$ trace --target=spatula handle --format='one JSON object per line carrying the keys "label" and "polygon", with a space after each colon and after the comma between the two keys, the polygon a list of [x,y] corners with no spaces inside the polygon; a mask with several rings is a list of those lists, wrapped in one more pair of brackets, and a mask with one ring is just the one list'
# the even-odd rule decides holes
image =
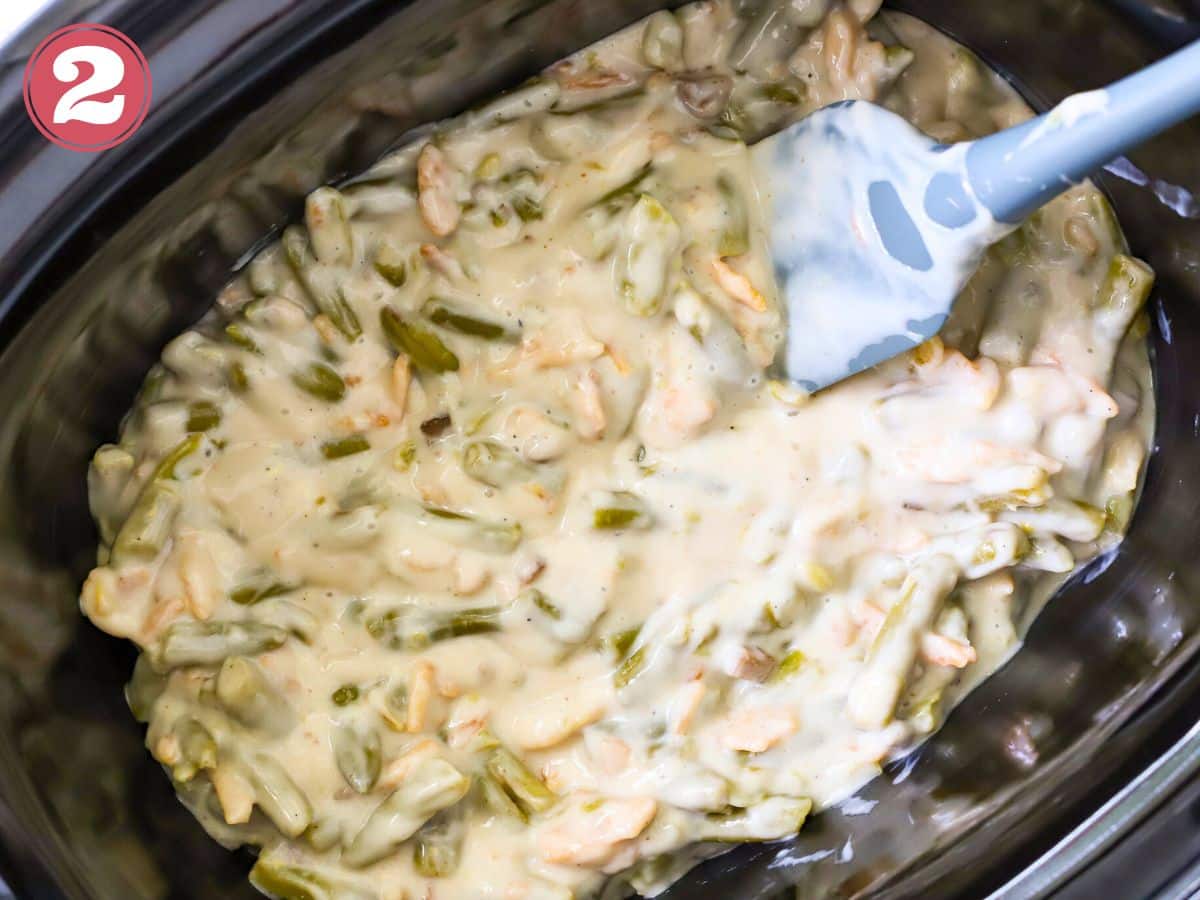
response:
{"label": "spatula handle", "polygon": [[973,193],[999,222],[1017,223],[1071,185],[1127,150],[1200,111],[1200,40],[1117,82],[1105,90],[1072,96],[1053,110],[1026,123],[975,142],[967,153],[967,171]]}

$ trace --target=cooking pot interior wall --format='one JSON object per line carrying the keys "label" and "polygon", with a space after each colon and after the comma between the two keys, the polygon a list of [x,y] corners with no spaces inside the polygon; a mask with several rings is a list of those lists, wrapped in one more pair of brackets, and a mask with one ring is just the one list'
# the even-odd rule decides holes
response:
{"label": "cooking pot interior wall", "polygon": [[[27,880],[28,896],[57,896],[35,880],[50,869],[70,897],[252,897],[243,881],[248,859],[216,848],[175,801],[166,779],[146,754],[120,694],[133,654],[80,620],[74,597],[95,553],[83,475],[93,448],[115,436],[119,418],[166,340],[200,316],[246,251],[298,211],[299,198],[314,185],[360,170],[408,129],[476,101],[661,5],[648,0],[490,0],[421,0],[405,7],[346,51],[285,87],[259,85],[263,108],[236,127],[220,148],[133,214],[122,230],[53,295],[26,298],[37,310],[0,357],[0,392],[10,409],[0,430],[0,716],[0,832],[10,849],[0,864]],[[792,843],[739,849],[710,863],[669,893],[670,897],[768,897],[797,882],[809,893],[948,896],[1062,829],[1056,816],[1116,770],[1137,742],[1129,737],[1159,721],[1147,711],[1182,704],[1196,647],[1200,566],[1193,532],[1200,492],[1200,229],[1187,187],[1196,188],[1200,129],[1192,125],[1156,141],[1106,181],[1136,252],[1159,270],[1155,341],[1159,404],[1157,448],[1131,535],[1119,551],[1078,578],[1036,623],[1025,650],[954,713],[943,732],[867,788],[850,808],[821,815]],[[1101,1],[1021,0],[1001,4],[906,0],[896,5],[940,25],[1012,74],[1033,101],[1042,103],[1119,76],[1163,51],[1150,34]]]}

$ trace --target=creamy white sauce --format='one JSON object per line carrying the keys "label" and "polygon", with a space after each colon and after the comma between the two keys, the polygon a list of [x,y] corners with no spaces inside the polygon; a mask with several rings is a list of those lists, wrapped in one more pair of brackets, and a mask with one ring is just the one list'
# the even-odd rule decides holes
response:
{"label": "creamy white sauce", "polygon": [[974,136],[1028,117],[1028,110],[962,50],[910,19],[889,18],[886,30],[916,53],[889,51],[862,28],[863,4],[837,5],[816,22],[781,4],[779,27],[746,26],[724,2],[655,15],[378,164],[372,180],[311,196],[305,219],[224,293],[212,318],[170,344],[114,444],[98,450],[88,482],[104,545],[80,602],[95,624],[143,649],[128,697],[183,800],[218,841],[261,848],[252,881],[275,896],[455,900],[589,897],[615,876],[651,894],[726,842],[787,837],[812,809],[841,801],[938,725],[957,700],[1015,650],[1029,619],[1066,573],[1119,540],[1138,486],[1153,410],[1140,308],[1151,275],[1128,256],[1104,200],[1087,184],[1073,189],[991,250],[938,338],[814,397],[766,377],[783,333],[767,238],[769,179],[743,143],[835,99],[878,99],[941,141]]}

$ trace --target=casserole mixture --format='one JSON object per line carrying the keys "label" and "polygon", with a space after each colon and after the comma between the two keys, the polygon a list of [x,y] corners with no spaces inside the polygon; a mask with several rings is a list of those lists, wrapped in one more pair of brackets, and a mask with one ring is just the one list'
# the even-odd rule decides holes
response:
{"label": "casserole mixture", "polygon": [[717,0],[654,15],[390,155],[365,175],[308,197],[304,226],[292,226],[224,292],[210,316],[168,346],[122,428],[120,443],[99,449],[88,478],[103,545],[80,602],[96,625],[142,648],[127,698],[182,799],[219,842],[260,846],[253,883],[283,898],[557,900],[631,888],[652,895],[721,843],[786,838],[815,810],[841,801],[939,725],[955,701],[1014,652],[1031,617],[1067,573],[1118,542],[1132,511],[1154,414],[1142,307],[1153,273],[1128,253],[1108,202],[1090,185],[1077,186],[991,250],[938,340],[812,397],[766,374],[782,333],[764,227],[771,198],[747,144],[818,107],[849,97],[882,102],[942,141],[962,140],[1022,121],[1031,111],[969,53],[911,18],[876,16],[872,0],[736,3]]}

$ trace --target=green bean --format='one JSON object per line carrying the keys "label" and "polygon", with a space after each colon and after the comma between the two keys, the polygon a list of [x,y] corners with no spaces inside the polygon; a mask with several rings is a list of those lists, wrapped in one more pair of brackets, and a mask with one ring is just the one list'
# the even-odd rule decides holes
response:
{"label": "green bean", "polygon": [[285,629],[257,623],[220,621],[198,622],[180,621],[170,626],[160,640],[154,660],[159,669],[171,669],[184,666],[202,666],[219,664],[229,657],[237,655],[250,656],[278,648],[287,640],[288,633]]}
{"label": "green bean", "polygon": [[207,401],[196,401],[189,405],[188,410],[189,414],[186,425],[187,432],[205,432],[217,427],[221,421],[221,410],[214,404]]}
{"label": "green bean", "polygon": [[333,900],[334,894],[328,881],[312,870],[302,867],[270,862],[260,857],[252,868],[249,877],[251,884],[264,894],[277,900]]}
{"label": "green bean", "polygon": [[915,53],[909,48],[899,44],[885,46],[884,57],[885,66],[880,78],[881,84],[891,84],[909,67],[915,58]]}
{"label": "green bean", "polygon": [[344,863],[357,868],[367,866],[389,855],[437,813],[458,803],[469,790],[470,780],[447,761],[436,757],[424,760],[408,775],[399,787],[380,803],[342,854]]}
{"label": "green bean", "polygon": [[249,387],[249,379],[245,368],[241,362],[233,362],[228,367],[226,371],[226,382],[231,391],[238,394],[246,392]]}
{"label": "green bean", "polygon": [[768,101],[782,105],[793,106],[800,104],[805,98],[804,90],[802,85],[794,85],[781,82],[772,82],[763,86],[761,90],[761,96]]}
{"label": "green bean", "polygon": [[512,553],[521,542],[524,531],[518,522],[512,524],[480,520],[468,515],[432,506],[424,506],[423,511],[429,518],[430,523],[444,529],[455,539],[483,552],[496,553]]}
{"label": "green bean", "polygon": [[[252,885],[262,893],[276,900],[378,900],[378,895],[375,891],[306,867],[286,864],[260,856],[251,871],[249,878]],[[331,849],[332,845],[323,849]]]}
{"label": "green bean", "polygon": [[253,618],[256,623],[275,627],[295,636],[308,645],[312,643],[319,628],[319,623],[314,613],[309,609],[302,605],[284,600],[278,600],[255,611]]}
{"label": "green bean", "polygon": [[646,529],[652,525],[653,519],[640,498],[629,492],[612,492],[608,497],[608,502],[595,508],[593,512],[593,527],[598,530]]}
{"label": "green bean", "polygon": [[653,162],[648,162],[631,178],[608,192],[593,203],[592,207],[611,205],[637,194],[644,182],[649,178],[653,171]]}
{"label": "green bean", "polygon": [[726,225],[721,235],[718,250],[719,255],[723,257],[739,256],[748,252],[750,248],[749,239],[749,227],[746,209],[731,178],[723,173],[718,178],[718,189],[726,210]]}
{"label": "green bean", "polygon": [[322,454],[327,460],[336,460],[370,450],[370,443],[367,437],[360,434],[350,436],[323,443],[321,448]]}
{"label": "green bean", "polygon": [[1116,254],[1112,259],[1097,297],[1096,307],[1120,313],[1123,321],[1130,321],[1145,303],[1151,291],[1154,281],[1154,272],[1147,264],[1133,257],[1123,254]]}
{"label": "green bean", "polygon": [[384,307],[381,311],[381,327],[390,345],[398,352],[406,354],[417,368],[436,374],[459,370],[459,358],[448,348],[434,332],[419,324],[405,321],[390,307]]}
{"label": "green bean", "polygon": [[805,654],[798,650],[792,650],[785,655],[770,675],[770,680],[775,682],[789,679],[803,668],[806,661]]}
{"label": "green bean", "polygon": [[376,271],[386,281],[394,287],[402,287],[408,280],[408,262],[399,252],[385,244],[377,253],[373,264]]}
{"label": "green bean", "polygon": [[484,807],[492,813],[503,817],[516,819],[526,823],[530,820],[528,815],[513,799],[506,791],[499,781],[488,773],[479,778],[480,799]]}
{"label": "green bean", "polygon": [[157,466],[152,477],[154,481],[177,479],[176,468],[181,461],[199,449],[203,439],[201,434],[190,434],[171,449],[162,459]]}
{"label": "green bean", "polygon": [[393,454],[393,466],[402,471],[408,470],[412,465],[416,458],[417,452],[417,447],[415,441],[409,440],[403,442],[394,449]]}
{"label": "green bean", "polygon": [[505,446],[493,441],[475,441],[467,444],[463,450],[462,465],[464,472],[475,480],[495,488],[501,488],[511,484],[530,481],[534,475],[534,468],[522,459],[516,452]]}
{"label": "green bean", "polygon": [[666,289],[670,265],[680,238],[679,226],[668,210],[653,196],[642,192],[629,212],[625,226],[629,244],[617,272],[618,291],[628,312],[638,316],[651,316],[659,312]]}
{"label": "green bean", "polygon": [[133,672],[124,692],[127,704],[137,721],[145,723],[150,721],[155,703],[165,690],[167,685],[166,677],[155,671],[147,654],[139,653]]}
{"label": "green bean", "polygon": [[493,751],[486,765],[487,772],[499,783],[513,800],[528,814],[545,811],[557,802],[557,796],[514,754],[503,746]]}
{"label": "green bean", "polygon": [[381,745],[378,733],[373,730],[361,731],[350,725],[342,723],[336,726],[332,731],[331,740],[337,766],[347,784],[357,793],[364,794],[369,792],[378,779],[381,765]]}
{"label": "green bean", "polygon": [[239,347],[249,352],[256,353],[260,352],[258,345],[246,331],[242,325],[238,323],[230,323],[225,326],[224,333],[229,341]]}
{"label": "green bean", "polygon": [[1119,534],[1124,532],[1127,528],[1131,519],[1134,505],[1132,492],[1110,496],[1105,503],[1106,527],[1111,531]]}
{"label": "green bean", "polygon": [[236,604],[244,606],[253,606],[266,599],[284,595],[298,589],[299,586],[272,579],[269,575],[265,574],[257,577],[234,588],[230,595],[230,599]]}
{"label": "green bean", "polygon": [[919,733],[926,734],[930,733],[936,729],[940,715],[941,702],[943,695],[943,689],[939,688],[925,697],[905,704],[903,709],[899,711],[897,717],[907,722]]}
{"label": "green bean", "polygon": [[465,828],[460,816],[453,815],[454,810],[447,810],[428,822],[414,837],[413,867],[421,874],[429,878],[443,878],[452,875],[458,867]]}
{"label": "green bean", "polygon": [[251,291],[258,297],[263,297],[279,294],[282,288],[282,271],[277,254],[267,250],[254,258],[246,269],[246,278]]}
{"label": "green bean", "polygon": [[707,815],[698,835],[699,840],[717,842],[748,842],[776,840],[799,831],[812,808],[812,801],[806,798],[769,797],[751,809],[732,809],[726,812]]}
{"label": "green bean", "polygon": [[215,695],[222,707],[238,722],[248,728],[262,731],[275,737],[283,737],[295,727],[296,717],[288,700],[272,683],[256,663],[244,657],[228,657],[223,663],[216,678]]}
{"label": "green bean", "polygon": [[306,221],[313,250],[317,259],[321,262],[344,267],[352,265],[354,260],[354,247],[353,236],[345,206],[345,199],[341,193],[332,187],[325,186],[315,189],[306,199]]}
{"label": "green bean", "polygon": [[117,566],[133,560],[145,561],[156,557],[168,539],[176,516],[183,501],[174,485],[153,480],[142,492],[126,520],[118,531],[112,545],[111,560]]}
{"label": "green bean", "polygon": [[339,687],[331,694],[331,700],[336,706],[343,707],[347,706],[357,701],[360,696],[360,691],[357,685],[351,684],[347,684]]}
{"label": "green bean", "polygon": [[312,809],[309,800],[280,763],[266,754],[255,754],[247,764],[247,769],[256,790],[256,802],[260,809],[283,834],[290,838],[297,838],[306,831],[312,821]]}
{"label": "green bean", "polygon": [[646,656],[647,647],[641,646],[626,658],[613,674],[614,686],[619,690],[631,683],[643,671],[647,661]]}
{"label": "green bean", "polygon": [[607,636],[604,640],[605,647],[613,654],[617,661],[624,659],[633,647],[641,631],[641,625]]}
{"label": "green bean", "polygon": [[433,323],[449,330],[468,336],[489,340],[515,341],[519,340],[520,334],[511,331],[502,324],[473,316],[455,309],[445,301],[435,298],[427,302],[423,307],[422,312]]}
{"label": "green bean", "polygon": [[333,817],[315,819],[302,836],[311,847],[319,852],[325,852],[340,844],[342,835],[342,828],[337,819]]}
{"label": "green bean", "polygon": [[331,368],[323,363],[316,362],[311,364],[305,369],[292,375],[291,380],[298,388],[315,397],[328,403],[337,403],[345,397],[346,387],[344,380]]}
{"label": "green bean", "polygon": [[499,631],[502,608],[497,606],[479,607],[455,611],[435,610],[410,604],[393,608],[368,620],[365,627],[370,635],[392,649],[417,650],[438,642],[468,636]]}
{"label": "green bean", "polygon": [[560,621],[563,616],[562,610],[556,605],[541,591],[535,588],[529,588],[521,592],[521,599],[530,603],[547,617],[555,621]]}
{"label": "green bean", "polygon": [[190,717],[184,717],[176,722],[173,729],[179,748],[180,760],[172,768],[172,776],[176,782],[188,782],[200,771],[215,768],[217,764],[217,743],[206,727],[195,719]]}
{"label": "green bean", "polygon": [[538,201],[527,195],[518,193],[513,195],[511,203],[515,212],[522,222],[528,222],[540,220],[544,217],[544,211],[542,206]]}
{"label": "green bean", "polygon": [[318,263],[309,244],[301,229],[293,226],[285,229],[281,241],[288,262],[297,280],[312,299],[319,311],[328,317],[337,329],[349,340],[354,341],[361,333],[361,327],[357,317],[339,288],[319,285],[316,270]]}

